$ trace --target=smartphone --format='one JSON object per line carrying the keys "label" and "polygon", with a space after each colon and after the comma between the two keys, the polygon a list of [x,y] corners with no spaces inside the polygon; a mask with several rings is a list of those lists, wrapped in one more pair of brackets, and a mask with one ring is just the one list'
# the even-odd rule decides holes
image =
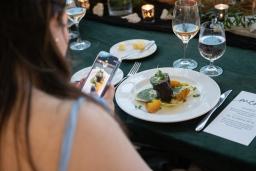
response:
{"label": "smartphone", "polygon": [[89,94],[93,93],[96,94],[101,97],[103,96],[105,92],[107,87],[110,83],[116,71],[119,67],[121,63],[121,59],[114,56],[107,52],[103,51],[101,51],[97,56],[87,77],[83,86],[82,87],[82,92]]}

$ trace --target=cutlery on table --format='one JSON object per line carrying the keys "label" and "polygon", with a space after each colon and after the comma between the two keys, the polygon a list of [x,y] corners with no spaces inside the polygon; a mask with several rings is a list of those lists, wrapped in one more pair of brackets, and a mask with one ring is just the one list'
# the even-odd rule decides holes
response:
{"label": "cutlery on table", "polygon": [[140,51],[136,51],[132,53],[128,54],[121,58],[123,60],[127,59],[132,56],[135,55],[139,54],[145,51],[150,49],[154,44],[155,46],[155,41],[153,40],[151,41],[150,41],[145,45],[144,49]]}
{"label": "cutlery on table", "polygon": [[141,62],[135,62],[133,66],[125,77],[123,77],[117,85],[114,86],[117,87],[124,81],[124,80],[133,75],[137,73],[141,65]]}
{"label": "cutlery on table", "polygon": [[217,104],[210,110],[202,121],[200,121],[200,122],[197,126],[195,130],[196,132],[197,130],[197,132],[202,130],[205,126],[207,122],[216,109],[221,106],[221,105],[232,91],[233,90],[229,90],[225,92],[226,93],[221,94],[220,98]]}

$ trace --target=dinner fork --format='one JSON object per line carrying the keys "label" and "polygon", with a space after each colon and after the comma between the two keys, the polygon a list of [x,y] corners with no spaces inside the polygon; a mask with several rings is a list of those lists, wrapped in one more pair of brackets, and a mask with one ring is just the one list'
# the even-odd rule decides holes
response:
{"label": "dinner fork", "polygon": [[133,66],[125,77],[122,78],[117,85],[114,86],[117,87],[124,81],[124,80],[133,75],[137,73],[141,65],[141,62],[135,62]]}

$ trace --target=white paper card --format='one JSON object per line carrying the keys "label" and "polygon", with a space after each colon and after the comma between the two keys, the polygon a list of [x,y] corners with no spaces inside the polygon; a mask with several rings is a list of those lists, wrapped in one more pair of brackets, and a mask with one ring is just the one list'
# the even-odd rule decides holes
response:
{"label": "white paper card", "polygon": [[256,135],[256,94],[251,93],[243,91],[239,93],[239,94],[209,125],[205,128],[204,132],[205,132],[224,138],[244,145],[248,146],[252,140],[253,140]]}

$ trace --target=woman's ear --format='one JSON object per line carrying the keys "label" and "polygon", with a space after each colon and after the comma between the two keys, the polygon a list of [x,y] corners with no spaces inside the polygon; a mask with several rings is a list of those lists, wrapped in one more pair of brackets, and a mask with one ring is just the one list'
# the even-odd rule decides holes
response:
{"label": "woman's ear", "polygon": [[67,49],[68,45],[68,39],[67,22],[67,15],[65,14],[63,14],[61,24],[59,20],[58,21],[58,16],[54,16],[50,21],[49,26],[50,31],[52,36],[53,42],[56,48],[60,54],[60,55],[64,57],[66,54]]}

